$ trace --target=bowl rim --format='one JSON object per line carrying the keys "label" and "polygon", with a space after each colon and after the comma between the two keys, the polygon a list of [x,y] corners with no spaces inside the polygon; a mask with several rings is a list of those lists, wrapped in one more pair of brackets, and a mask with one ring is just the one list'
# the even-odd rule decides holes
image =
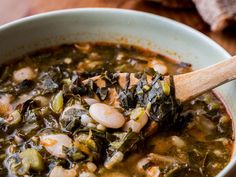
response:
{"label": "bowl rim", "polygon": [[[6,30],[13,28],[18,28],[16,27],[32,22],[30,21],[41,20],[50,17],[55,17],[59,15],[64,15],[80,13],[96,13],[104,12],[116,14],[123,14],[137,16],[141,15],[146,17],[147,18],[151,18],[154,20],[170,25],[175,28],[178,28],[185,31],[191,35],[195,36],[195,37],[200,39],[204,42],[206,42],[216,50],[217,50],[225,56],[225,58],[229,58],[231,56],[224,48],[214,41],[212,39],[201,32],[193,28],[182,23],[169,18],[158,15],[152,13],[139,11],[137,10],[124,9],[116,8],[70,8],[68,9],[58,10],[46,12],[41,13],[21,18],[7,23],[2,25],[0,25],[0,33]],[[219,173],[216,177],[222,177],[232,170],[236,165],[236,157],[232,157],[230,161]],[[235,135],[235,130],[234,133]]]}
{"label": "bowl rim", "polygon": [[207,42],[213,47],[227,57],[231,56],[224,48],[207,36],[201,32],[189,26],[182,23],[166,17],[147,12],[144,12],[136,10],[127,9],[109,8],[68,8],[70,9],[57,10],[36,14],[18,19],[7,23],[2,25],[0,25],[0,32],[1,32],[8,29],[13,27],[17,27],[18,25],[22,25],[31,21],[39,20],[44,18],[61,15],[66,15],[76,13],[95,13],[104,12],[116,14],[136,15],[142,15],[148,18],[152,18],[164,23],[168,23],[170,25],[184,30],[192,35],[194,35],[199,38],[200,38],[206,42]]}

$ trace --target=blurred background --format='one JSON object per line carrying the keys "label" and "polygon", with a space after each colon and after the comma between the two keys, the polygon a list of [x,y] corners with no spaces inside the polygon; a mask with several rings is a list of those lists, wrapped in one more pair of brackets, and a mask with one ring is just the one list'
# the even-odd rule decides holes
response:
{"label": "blurred background", "polygon": [[130,9],[142,11],[160,15],[179,21],[200,31],[208,36],[225,48],[231,55],[236,55],[236,26],[234,23],[236,16],[236,0],[150,0],[81,0],[0,0],[0,25],[4,24],[17,19],[36,14],[60,9],[77,8],[94,7],[117,8]]}

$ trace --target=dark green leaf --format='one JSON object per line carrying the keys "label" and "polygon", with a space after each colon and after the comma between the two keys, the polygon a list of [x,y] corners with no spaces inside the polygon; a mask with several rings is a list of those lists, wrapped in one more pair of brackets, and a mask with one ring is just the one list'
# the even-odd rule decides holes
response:
{"label": "dark green leaf", "polygon": [[97,88],[96,93],[98,95],[99,99],[103,101],[107,98],[108,94],[108,88],[107,87],[103,87],[101,88]]}

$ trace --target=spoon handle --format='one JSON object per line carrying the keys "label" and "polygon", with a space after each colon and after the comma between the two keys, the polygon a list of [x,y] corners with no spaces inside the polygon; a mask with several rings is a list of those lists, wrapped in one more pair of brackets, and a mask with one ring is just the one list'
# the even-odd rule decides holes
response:
{"label": "spoon handle", "polygon": [[230,81],[234,79],[236,79],[236,56],[234,56],[229,59],[225,60],[224,61],[205,68],[188,73],[185,74],[175,75],[174,78],[176,97],[177,98],[182,102],[187,101],[191,99],[196,97],[201,94],[218,86]]}

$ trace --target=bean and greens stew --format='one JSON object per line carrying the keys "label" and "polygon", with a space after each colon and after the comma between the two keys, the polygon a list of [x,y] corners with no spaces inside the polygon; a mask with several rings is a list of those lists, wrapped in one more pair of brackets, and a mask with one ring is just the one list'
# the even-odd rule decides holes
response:
{"label": "bean and greens stew", "polygon": [[[170,75],[179,74],[191,71],[191,65],[186,63],[174,61],[159,54],[130,45],[99,43],[80,43],[71,45],[64,45],[36,52],[13,62],[1,66],[0,73],[0,176],[14,176],[35,177],[39,176],[60,177],[180,177],[212,177],[218,174],[227,164],[231,157],[233,146],[233,137],[232,122],[224,106],[212,92],[207,93],[187,103],[180,103],[175,97],[173,79],[167,82],[163,79],[163,75]],[[132,83],[132,77],[139,79],[137,84]],[[120,73],[127,73],[121,77]]]}

